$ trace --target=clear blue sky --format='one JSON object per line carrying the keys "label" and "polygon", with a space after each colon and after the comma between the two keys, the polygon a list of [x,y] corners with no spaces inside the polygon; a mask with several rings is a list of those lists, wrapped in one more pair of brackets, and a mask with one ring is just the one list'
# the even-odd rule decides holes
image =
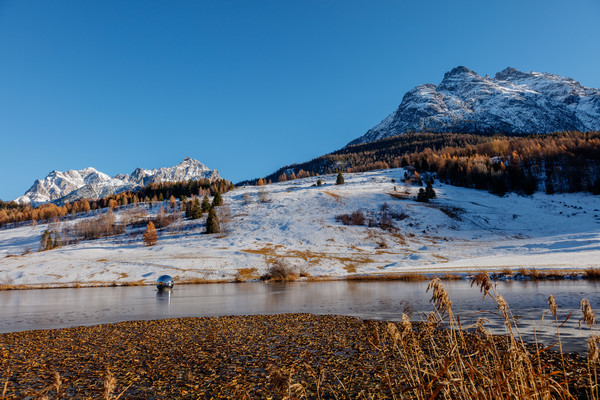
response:
{"label": "clear blue sky", "polygon": [[233,181],[267,175],[282,165],[304,161],[340,148],[378,123],[398,106],[405,92],[420,83],[439,83],[446,71],[461,64],[481,74],[494,74],[507,66],[569,76],[590,87],[600,88],[600,3],[596,0],[460,1],[372,0],[172,1],[90,1],[0,0],[0,199],[11,200],[24,193],[35,180],[54,170],[80,169],[90,165],[110,175],[132,172],[136,167],[151,168],[174,165],[190,155]]}

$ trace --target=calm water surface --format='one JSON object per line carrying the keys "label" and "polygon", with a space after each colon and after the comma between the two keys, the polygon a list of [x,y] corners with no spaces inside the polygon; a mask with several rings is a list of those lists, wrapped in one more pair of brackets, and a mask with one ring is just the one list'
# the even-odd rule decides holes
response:
{"label": "calm water surface", "polygon": [[[404,312],[417,321],[422,320],[425,314],[433,309],[430,302],[431,294],[426,292],[427,282],[357,282],[340,281],[332,282],[264,283],[180,285],[170,292],[160,293],[153,287],[120,287],[7,291],[0,292],[0,332],[71,327],[124,321],[184,317],[261,314],[303,313],[349,315],[366,319],[399,320]],[[497,288],[507,301],[519,322],[519,330],[527,340],[534,340],[536,332],[539,342],[550,344],[556,341],[554,319],[549,313],[541,320],[547,309],[547,297],[554,293],[559,309],[559,319],[563,319],[572,312],[571,318],[560,330],[567,351],[584,349],[589,330],[578,327],[580,299],[584,297],[589,299],[594,310],[600,309],[600,283],[575,280],[564,281],[521,282],[517,281],[499,282]],[[469,281],[448,281],[443,284],[449,292],[455,314],[459,314],[464,327],[481,317],[490,319],[490,329],[496,333],[504,333],[504,325],[496,314],[495,303],[488,299],[484,301],[478,288],[472,288]]]}

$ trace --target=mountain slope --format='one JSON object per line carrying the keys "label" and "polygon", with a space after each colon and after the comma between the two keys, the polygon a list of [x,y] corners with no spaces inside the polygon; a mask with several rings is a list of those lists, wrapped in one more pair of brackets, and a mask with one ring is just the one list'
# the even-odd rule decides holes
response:
{"label": "mountain slope", "polygon": [[379,124],[349,144],[367,143],[407,132],[437,132],[528,134],[575,130],[582,131],[600,131],[600,90],[585,87],[575,80],[552,74],[535,72],[525,73],[509,67],[496,74],[494,78],[480,75],[460,65],[446,73],[440,85],[429,84],[419,85],[405,94],[399,107]]}
{"label": "mountain slope", "polygon": [[220,178],[217,169],[212,170],[197,160],[187,157],[180,164],[170,167],[166,167],[150,170],[138,168],[129,175],[118,174],[113,178],[90,167],[83,170],[70,170],[66,172],[53,171],[42,180],[37,180],[25,194],[15,200],[18,204],[38,204],[48,202],[59,202],[72,201],[84,198],[96,199],[127,190],[139,188],[154,182],[172,182],[203,179],[215,180]]}
{"label": "mountain slope", "polygon": [[[600,215],[597,196],[581,193],[523,196],[512,194],[502,197],[476,190],[435,182],[436,199],[428,203],[418,203],[414,199],[420,187],[403,183],[404,169],[388,169],[345,175],[345,185],[335,185],[336,175],[312,177],[257,187],[247,186],[223,194],[224,206],[216,207],[224,233],[217,235],[206,235],[205,217],[197,220],[181,219],[159,232],[157,246],[145,247],[142,237],[145,226],[129,228],[120,236],[74,243],[54,250],[22,254],[39,247],[40,237],[53,224],[42,223],[0,230],[0,282],[11,282],[16,285],[55,284],[67,285],[139,282],[153,283],[162,274],[169,274],[179,282],[196,279],[213,280],[233,280],[242,273],[255,278],[266,272],[270,262],[280,258],[290,265],[313,276],[343,277],[352,274],[372,274],[406,272],[455,272],[528,268],[600,268]],[[155,217],[161,208],[169,210],[167,201],[118,207],[113,210],[116,222],[124,222],[140,208]],[[367,220],[364,225],[345,225],[335,216],[361,211]],[[74,220],[63,221],[60,230],[97,216],[96,211]],[[385,229],[377,226],[385,212],[392,227]],[[322,186],[315,185],[318,179],[322,180]]]}

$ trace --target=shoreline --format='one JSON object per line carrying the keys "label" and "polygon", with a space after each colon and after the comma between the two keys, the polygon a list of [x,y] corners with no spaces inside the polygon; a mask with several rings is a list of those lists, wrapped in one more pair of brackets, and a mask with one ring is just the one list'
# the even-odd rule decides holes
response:
{"label": "shoreline", "polygon": [[[472,280],[480,271],[447,271],[425,272],[412,271],[406,272],[372,274],[374,273],[358,274],[351,274],[344,276],[310,276],[298,278],[292,276],[288,278],[264,280],[259,278],[246,280],[235,277],[231,279],[191,279],[180,281],[175,281],[176,285],[217,284],[244,283],[293,282],[363,281],[426,281],[434,279],[449,280]],[[497,281],[515,280],[513,281],[567,280],[600,280],[600,268],[563,269],[551,268],[546,269],[538,268],[522,268],[517,270],[485,270],[492,280]],[[139,281],[116,282],[71,282],[52,284],[43,283],[37,284],[0,284],[0,291],[52,289],[114,287],[143,286],[156,286],[155,282]]]}
{"label": "shoreline", "polygon": [[[124,322],[83,327],[28,331],[0,334],[0,388],[5,387],[4,399],[46,395],[49,399],[66,397],[97,398],[109,387],[112,399],[122,393],[123,398],[139,399],[158,398],[280,398],[292,394],[291,398],[354,398],[362,396],[404,397],[409,383],[410,361],[403,356],[402,346],[408,345],[433,357],[443,355],[449,332],[437,325],[366,320],[347,316],[302,314],[209,317]],[[495,347],[500,355],[508,357],[510,345],[507,337],[490,335],[476,329],[464,334],[464,362],[473,362],[469,354],[474,348]],[[562,356],[568,366],[569,390],[582,394],[586,389],[586,361],[582,354],[565,352]],[[550,377],[561,371],[561,353],[527,344],[521,351],[545,366],[538,372]]]}

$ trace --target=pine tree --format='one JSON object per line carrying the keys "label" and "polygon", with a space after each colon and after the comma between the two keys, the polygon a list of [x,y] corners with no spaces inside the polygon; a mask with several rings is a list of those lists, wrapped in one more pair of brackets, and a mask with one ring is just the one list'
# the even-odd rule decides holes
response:
{"label": "pine tree", "polygon": [[214,195],[212,205],[213,208],[219,206],[220,206],[223,204],[223,200],[221,195],[220,194],[218,190]]}
{"label": "pine tree", "polygon": [[45,251],[60,247],[61,243],[61,238],[59,233],[53,230],[51,231],[47,229],[43,232],[40,243],[40,251]]}
{"label": "pine tree", "polygon": [[202,202],[201,209],[201,213],[207,212],[211,208],[211,204],[209,200],[207,195],[205,195]]}
{"label": "pine tree", "polygon": [[220,232],[220,226],[219,222],[218,217],[214,208],[210,208],[209,212],[208,210],[208,215],[206,223],[206,232],[207,234],[218,233]]}
{"label": "pine tree", "polygon": [[197,198],[196,197],[191,208],[191,211],[189,217],[192,219],[197,219],[201,217],[203,213],[201,208],[199,199]]}
{"label": "pine tree", "polygon": [[421,202],[428,202],[429,200],[429,199],[424,188],[420,188],[416,198],[416,201]]}
{"label": "pine tree", "polygon": [[430,181],[426,184],[425,194],[428,199],[432,199],[436,198],[436,194],[435,191],[432,186],[432,182]]}
{"label": "pine tree", "polygon": [[150,222],[148,222],[146,230],[143,235],[143,240],[146,246],[152,246],[156,244],[157,240],[157,233],[154,225],[151,220]]}
{"label": "pine tree", "polygon": [[345,183],[344,178],[341,172],[339,172],[336,179],[336,185],[341,185]]}
{"label": "pine tree", "polygon": [[40,251],[44,251],[49,250],[52,248],[52,241],[50,231],[46,229],[43,233],[41,238],[40,245]]}

